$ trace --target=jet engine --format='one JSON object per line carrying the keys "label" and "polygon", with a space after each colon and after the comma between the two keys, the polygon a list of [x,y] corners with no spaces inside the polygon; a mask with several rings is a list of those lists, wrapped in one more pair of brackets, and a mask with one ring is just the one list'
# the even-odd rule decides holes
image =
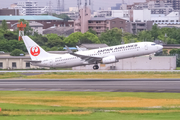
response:
{"label": "jet engine", "polygon": [[102,61],[103,64],[108,64],[117,62],[117,60],[115,56],[110,56],[103,58]]}

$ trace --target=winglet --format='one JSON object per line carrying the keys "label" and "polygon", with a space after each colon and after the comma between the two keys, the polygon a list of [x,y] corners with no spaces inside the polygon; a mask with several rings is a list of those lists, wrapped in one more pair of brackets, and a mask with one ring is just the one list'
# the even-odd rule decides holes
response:
{"label": "winglet", "polygon": [[65,45],[67,51],[71,54],[73,53],[69,48],[69,47]]}
{"label": "winglet", "polygon": [[79,50],[77,51],[84,51],[82,49],[77,46],[75,47]]}

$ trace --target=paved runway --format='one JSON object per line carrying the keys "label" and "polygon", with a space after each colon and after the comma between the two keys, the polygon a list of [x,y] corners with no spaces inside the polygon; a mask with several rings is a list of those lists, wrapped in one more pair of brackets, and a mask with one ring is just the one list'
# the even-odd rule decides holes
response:
{"label": "paved runway", "polygon": [[4,71],[0,71],[0,73],[7,73],[11,72],[18,73],[46,73],[59,72],[63,73],[68,72],[180,72],[180,70],[11,70],[7,71],[8,70]]}
{"label": "paved runway", "polygon": [[99,79],[88,79],[84,80],[78,79],[74,79],[72,80],[0,80],[0,91],[97,91],[116,92],[176,92],[180,93],[180,79],[131,79],[105,79],[107,80]]}

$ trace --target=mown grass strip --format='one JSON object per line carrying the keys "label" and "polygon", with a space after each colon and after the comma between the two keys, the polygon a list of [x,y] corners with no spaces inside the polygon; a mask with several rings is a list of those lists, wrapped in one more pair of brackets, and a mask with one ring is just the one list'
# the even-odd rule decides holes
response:
{"label": "mown grass strip", "polygon": [[180,78],[180,72],[70,72],[66,73],[67,72],[63,73],[49,73],[38,75],[30,76],[26,76],[23,78],[34,79],[79,79],[77,78],[82,79],[123,79],[134,78],[132,79],[139,78]]}
{"label": "mown grass strip", "polygon": [[15,92],[0,92],[0,103],[9,104],[27,105],[48,106],[52,106],[60,107],[64,106],[68,107],[81,108],[125,108],[123,107],[132,108],[150,107],[152,108],[157,106],[160,107],[179,107],[180,105],[180,95],[177,93],[147,93],[113,93],[103,92],[105,93],[97,92],[46,92],[23,92],[17,91]]}
{"label": "mown grass strip", "polygon": [[14,78],[18,78],[23,77],[25,76],[19,73],[0,73],[0,79]]}
{"label": "mown grass strip", "polygon": [[123,110],[118,112],[123,113],[134,113],[138,114],[147,113],[180,113],[180,110]]}
{"label": "mown grass strip", "polygon": [[80,115],[91,114],[91,112],[44,112],[40,111],[42,112],[39,112],[35,111],[37,112],[23,111],[2,111],[2,113],[0,114],[4,115],[2,114],[9,115]]}

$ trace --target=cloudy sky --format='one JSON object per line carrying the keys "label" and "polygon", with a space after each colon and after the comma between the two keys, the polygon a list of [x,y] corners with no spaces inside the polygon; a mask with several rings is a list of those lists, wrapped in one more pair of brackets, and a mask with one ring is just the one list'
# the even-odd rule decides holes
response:
{"label": "cloudy sky", "polygon": [[[109,7],[114,6],[115,6],[116,3],[120,3],[123,1],[121,0],[91,0],[94,1],[94,9],[98,9],[100,7],[106,9]],[[19,1],[27,1],[25,0],[0,0],[0,8],[5,8],[9,7],[12,3],[15,3]],[[77,0],[64,0],[65,2],[65,8],[67,9],[69,7],[76,7],[77,5]],[[38,6],[43,6],[47,5],[47,4],[50,0],[30,0],[32,1],[36,1],[38,2]],[[146,0],[123,0],[129,4],[133,2],[133,1],[135,2],[144,1]],[[52,2],[54,4],[52,4],[55,8],[57,5],[57,0],[51,0]],[[80,0],[83,2],[86,0]]]}

